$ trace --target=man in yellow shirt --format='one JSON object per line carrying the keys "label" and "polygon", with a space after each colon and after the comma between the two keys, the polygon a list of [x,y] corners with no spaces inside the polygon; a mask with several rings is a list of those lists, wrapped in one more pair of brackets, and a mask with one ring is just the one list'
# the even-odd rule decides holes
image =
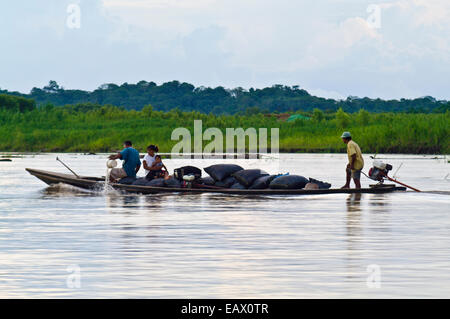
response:
{"label": "man in yellow shirt", "polygon": [[346,169],[346,184],[341,188],[350,188],[350,184],[351,178],[353,178],[355,185],[357,189],[361,188],[360,178],[361,174],[361,171],[364,166],[364,162],[361,151],[357,143],[353,141],[350,132],[344,132],[341,137],[344,143],[347,144],[347,151],[349,162]]}

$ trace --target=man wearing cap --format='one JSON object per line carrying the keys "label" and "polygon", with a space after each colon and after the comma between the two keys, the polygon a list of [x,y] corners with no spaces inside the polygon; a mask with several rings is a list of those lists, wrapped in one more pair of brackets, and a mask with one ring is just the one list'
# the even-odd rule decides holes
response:
{"label": "man wearing cap", "polygon": [[344,143],[347,144],[347,151],[349,162],[346,169],[346,184],[341,188],[350,188],[350,184],[351,178],[353,178],[355,185],[357,189],[361,188],[360,178],[361,174],[361,171],[364,166],[364,162],[360,148],[357,143],[353,141],[350,132],[344,132],[341,137]]}

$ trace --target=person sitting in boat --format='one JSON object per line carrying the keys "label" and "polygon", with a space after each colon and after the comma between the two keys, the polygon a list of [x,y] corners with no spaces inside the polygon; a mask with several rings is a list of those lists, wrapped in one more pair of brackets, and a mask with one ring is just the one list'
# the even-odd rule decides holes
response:
{"label": "person sitting in boat", "polygon": [[346,184],[341,188],[350,188],[350,182],[353,177],[354,184],[357,189],[361,188],[360,178],[362,169],[364,166],[364,162],[360,148],[357,143],[353,141],[350,132],[344,132],[341,137],[344,143],[347,144],[347,153],[349,162],[346,168]]}
{"label": "person sitting in boat", "polygon": [[[165,177],[167,173],[167,168],[164,165],[161,160],[160,156],[156,154],[159,150],[157,146],[155,145],[151,145],[147,147],[147,153],[144,158],[143,161],[143,165],[145,170],[146,178],[150,180],[160,177]],[[166,171],[166,172],[161,171],[163,167]]]}
{"label": "person sitting in boat", "polygon": [[159,168],[158,170],[151,170],[150,173],[153,178],[167,178],[168,176],[168,171],[166,167],[163,163],[160,155],[156,155],[155,157],[155,161],[153,162],[152,167]]}
{"label": "person sitting in boat", "polygon": [[120,152],[109,156],[109,160],[114,160],[119,159],[123,160],[123,164],[122,168],[115,168],[111,169],[110,174],[110,180],[114,182],[126,177],[135,177],[141,166],[140,156],[138,151],[132,147],[132,141],[125,141],[123,145],[124,149]]}

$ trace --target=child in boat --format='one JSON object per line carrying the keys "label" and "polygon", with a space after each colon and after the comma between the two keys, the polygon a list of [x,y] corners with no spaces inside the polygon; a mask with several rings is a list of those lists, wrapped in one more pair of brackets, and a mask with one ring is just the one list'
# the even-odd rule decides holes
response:
{"label": "child in boat", "polygon": [[156,155],[153,162],[151,166],[152,170],[150,170],[146,177],[148,179],[162,178],[167,179],[169,178],[168,171],[166,167],[163,163],[160,155]]}
{"label": "child in boat", "polygon": [[168,174],[168,171],[166,167],[163,163],[160,155],[157,155],[156,154],[154,164],[153,162],[152,166],[161,168],[162,169],[156,172],[160,172],[160,177],[165,177],[166,174]]}

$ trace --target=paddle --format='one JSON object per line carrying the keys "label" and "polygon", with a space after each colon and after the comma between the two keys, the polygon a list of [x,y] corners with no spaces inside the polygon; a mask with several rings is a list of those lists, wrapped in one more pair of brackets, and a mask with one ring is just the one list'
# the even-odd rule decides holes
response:
{"label": "paddle", "polygon": [[80,178],[77,174],[64,163],[57,157],[56,160],[60,162],[62,164],[69,170],[78,178]]}
{"label": "paddle", "polygon": [[390,176],[384,175],[385,177],[391,181],[392,181],[401,185],[409,188],[417,192],[421,192],[421,191],[415,188],[405,184],[395,179],[388,177]]}

